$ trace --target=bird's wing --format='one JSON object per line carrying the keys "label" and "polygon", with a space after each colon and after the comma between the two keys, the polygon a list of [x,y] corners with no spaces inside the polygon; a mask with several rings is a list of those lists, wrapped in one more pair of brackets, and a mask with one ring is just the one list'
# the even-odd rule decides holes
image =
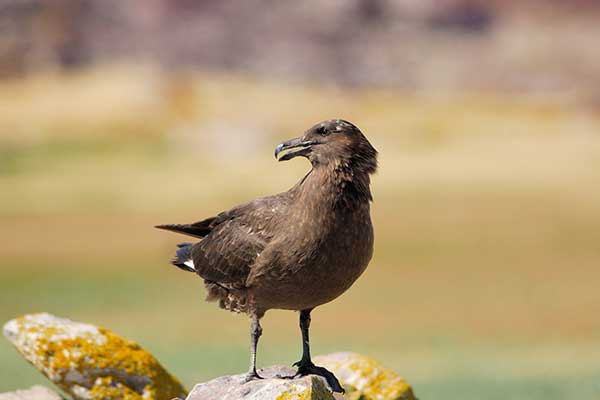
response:
{"label": "bird's wing", "polygon": [[274,228],[286,212],[289,206],[289,197],[284,194],[280,194],[255,200],[220,214],[211,222],[211,231],[199,242],[192,247],[192,257],[195,269],[201,277],[207,280],[222,284],[243,284],[247,277],[254,262],[273,237]]}

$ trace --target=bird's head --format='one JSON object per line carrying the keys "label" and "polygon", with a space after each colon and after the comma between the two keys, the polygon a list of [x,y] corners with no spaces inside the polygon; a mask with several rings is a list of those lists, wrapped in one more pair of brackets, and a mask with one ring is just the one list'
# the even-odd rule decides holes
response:
{"label": "bird's head", "polygon": [[377,152],[358,128],[350,122],[340,119],[332,119],[318,123],[305,132],[303,136],[283,142],[276,147],[275,152],[276,159],[283,151],[284,153],[277,160],[282,161],[289,160],[297,156],[302,156],[308,158],[314,167],[343,165],[351,168],[355,171],[360,171],[370,174],[375,172],[377,167]]}

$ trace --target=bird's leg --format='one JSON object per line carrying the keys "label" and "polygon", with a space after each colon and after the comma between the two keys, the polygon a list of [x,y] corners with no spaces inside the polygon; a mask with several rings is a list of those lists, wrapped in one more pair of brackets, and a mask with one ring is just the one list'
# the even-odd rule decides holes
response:
{"label": "bird's leg", "polygon": [[258,341],[262,333],[262,329],[259,322],[259,318],[257,316],[253,316],[251,326],[251,356],[250,367],[248,372],[245,377],[244,382],[248,382],[255,379],[263,379],[258,374],[256,370],[256,352]]}
{"label": "bird's leg", "polygon": [[302,347],[303,351],[301,360],[293,364],[293,366],[299,366],[297,367],[313,365],[311,360],[309,338],[309,330],[311,319],[310,312],[311,314],[312,309],[300,311],[299,323],[301,331],[302,339]]}
{"label": "bird's leg", "polygon": [[309,330],[311,319],[310,314],[312,309],[301,310],[299,319],[302,336],[303,351],[301,360],[293,364],[293,366],[297,366],[298,369],[295,375],[290,378],[312,374],[322,376],[327,382],[331,389],[335,392],[345,393],[345,392],[340,383],[333,373],[322,367],[317,366],[311,361],[309,338]]}

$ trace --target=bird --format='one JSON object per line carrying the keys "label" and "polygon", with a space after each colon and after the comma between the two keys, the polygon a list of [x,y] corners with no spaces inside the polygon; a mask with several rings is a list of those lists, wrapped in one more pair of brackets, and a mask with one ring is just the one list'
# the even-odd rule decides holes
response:
{"label": "bird", "polygon": [[337,378],[329,371],[313,363],[310,355],[309,332],[312,310],[335,299],[350,288],[366,269],[373,255],[374,233],[370,215],[370,206],[373,199],[370,188],[370,176],[377,171],[377,152],[357,126],[344,119],[330,119],[316,124],[296,138],[282,142],[274,148],[277,161],[287,161],[297,157],[305,157],[311,163],[311,169],[288,191],[254,200],[194,223],[157,225],[157,228],[190,236],[201,240],[179,244],[172,264],[183,270],[195,273],[203,279],[207,294],[206,301],[216,301],[222,309],[249,315],[251,319],[250,366],[243,383],[262,378],[256,370],[257,345],[262,332],[260,321],[268,310],[277,309],[298,311],[302,341],[302,359],[294,364],[298,370],[292,377],[314,374],[324,377],[333,391],[344,392]]}

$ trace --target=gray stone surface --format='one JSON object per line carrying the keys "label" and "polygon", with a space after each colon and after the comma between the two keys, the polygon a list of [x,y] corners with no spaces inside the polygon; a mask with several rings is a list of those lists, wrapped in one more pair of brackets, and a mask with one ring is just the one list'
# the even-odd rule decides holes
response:
{"label": "gray stone surface", "polygon": [[13,392],[0,393],[0,400],[61,400],[61,398],[58,394],[47,388],[42,386],[37,385],[27,389],[18,390]]}
{"label": "gray stone surface", "polygon": [[399,375],[393,371],[386,368],[373,359],[356,353],[342,352],[314,357],[315,364],[325,367],[334,373],[346,391],[345,396],[338,393],[331,393],[323,378],[315,376],[310,376],[293,379],[277,379],[276,375],[291,376],[296,370],[285,366],[274,366],[260,370],[259,374],[267,379],[243,383],[244,374],[220,377],[205,383],[196,385],[186,400],[327,400],[340,400],[344,399],[361,400],[416,400],[411,386]]}
{"label": "gray stone surface", "polygon": [[272,366],[258,371],[264,379],[243,383],[244,374],[220,377],[205,383],[196,385],[185,400],[189,400],[277,400],[338,400],[345,398],[339,394],[333,395],[322,378],[314,376],[309,376],[292,379],[280,379],[275,376],[279,374],[286,376],[292,375],[295,370],[285,366]]}

